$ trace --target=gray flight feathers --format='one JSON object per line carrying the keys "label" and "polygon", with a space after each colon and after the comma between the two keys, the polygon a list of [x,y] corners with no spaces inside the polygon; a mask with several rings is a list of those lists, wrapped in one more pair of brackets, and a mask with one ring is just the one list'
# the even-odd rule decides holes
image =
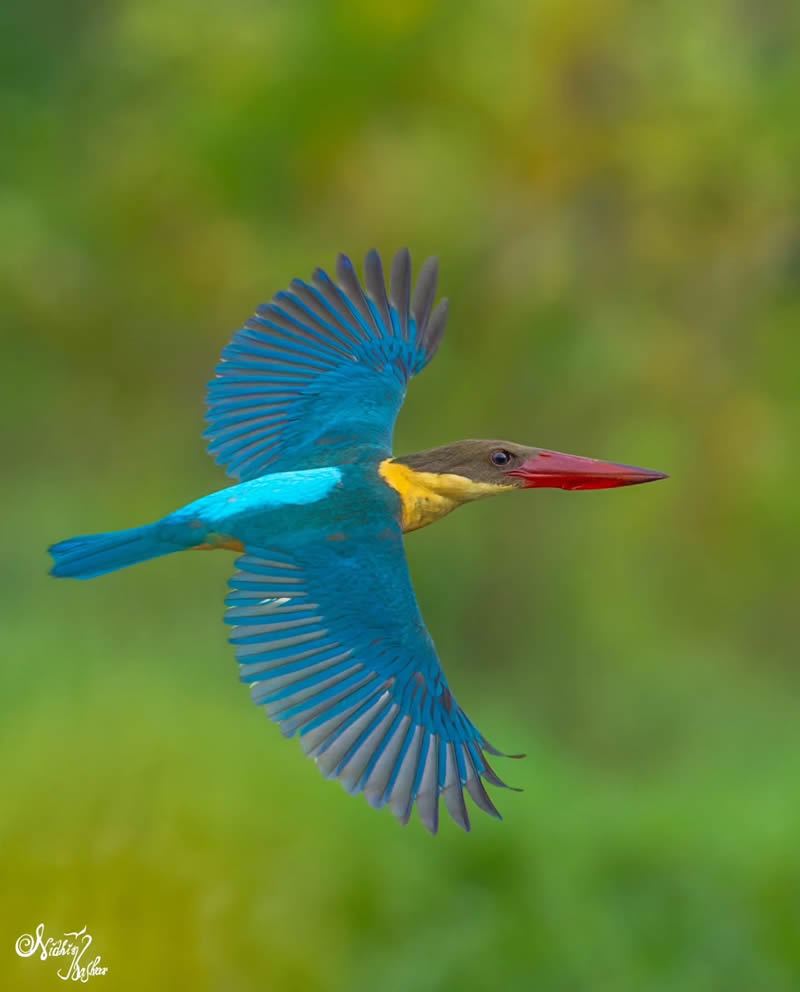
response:
{"label": "gray flight feathers", "polygon": [[[409,250],[405,248],[396,253],[391,263],[388,290],[381,256],[373,249],[367,253],[364,263],[364,289],[359,281],[351,261],[346,255],[339,255],[336,269],[339,288],[367,325],[378,337],[393,336],[395,332],[391,317],[391,306],[396,310],[400,334],[405,341],[409,341],[409,322],[412,316],[416,323],[416,345],[423,350],[428,361],[434,356],[444,334],[448,311],[448,300],[443,298],[434,309],[438,277],[438,258],[429,257],[420,268],[412,295],[412,265]],[[374,319],[366,299],[371,301],[378,313],[378,320]],[[331,286],[324,287],[317,281],[318,288],[331,292]]]}

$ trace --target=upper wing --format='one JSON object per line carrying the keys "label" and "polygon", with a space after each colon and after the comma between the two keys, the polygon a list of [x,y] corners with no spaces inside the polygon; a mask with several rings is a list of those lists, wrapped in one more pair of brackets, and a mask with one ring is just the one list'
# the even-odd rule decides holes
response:
{"label": "upper wing", "polygon": [[249,547],[238,560],[225,620],[235,626],[230,639],[235,646],[242,681],[252,684],[252,696],[289,737],[300,731],[301,745],[326,777],[337,777],[351,794],[363,791],[373,807],[388,804],[401,822],[407,823],[415,802],[424,825],[434,834],[438,826],[438,801],[441,794],[452,817],[466,831],[470,825],[463,794],[464,785],[480,809],[499,817],[480,779],[502,786],[483,753],[500,754],[481,735],[454,700],[417,606],[406,564],[399,527],[395,524],[335,541],[310,542],[288,551]]}
{"label": "upper wing", "polygon": [[331,446],[374,445],[390,454],[392,430],[410,378],[424,367],[436,351],[446,324],[447,301],[443,299],[432,313],[437,281],[437,260],[430,257],[422,268],[411,300],[411,262],[408,250],[401,250],[393,260],[388,298],[380,256],[373,250],[365,258],[365,294],[349,258],[340,254],[337,264],[338,286],[319,268],[308,283],[294,279],[289,290],[277,293],[272,302],[261,306],[225,349],[207,390],[209,451],[233,478],[244,481],[271,472],[332,463]]}

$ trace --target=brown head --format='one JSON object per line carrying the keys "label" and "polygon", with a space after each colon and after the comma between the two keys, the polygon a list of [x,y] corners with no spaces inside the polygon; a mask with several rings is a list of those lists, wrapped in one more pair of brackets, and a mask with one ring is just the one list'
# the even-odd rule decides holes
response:
{"label": "brown head", "polygon": [[497,440],[476,440],[472,439],[388,460],[381,464],[381,476],[402,496],[404,530],[412,530],[424,526],[465,502],[504,491],[547,487],[568,490],[600,489],[634,485],[666,478],[661,472]]}

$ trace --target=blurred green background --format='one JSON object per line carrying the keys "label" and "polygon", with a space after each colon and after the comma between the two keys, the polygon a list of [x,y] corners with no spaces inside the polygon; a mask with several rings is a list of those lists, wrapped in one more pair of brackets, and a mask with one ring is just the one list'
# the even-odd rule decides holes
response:
{"label": "blurred green background", "polygon": [[[297,990],[541,990],[559,992],[779,992],[800,989],[800,675],[797,657],[800,307],[799,10],[790,0],[573,4],[493,2],[381,3],[46,0],[5,6],[0,41],[0,304],[3,316],[3,488],[0,867],[0,985],[9,989],[53,988],[59,962],[18,959],[13,941],[43,921],[50,935],[87,926],[108,970],[100,989]],[[221,619],[229,555],[174,556],[87,584],[49,580],[46,545],[70,535],[143,523],[226,483],[201,444],[203,389],[223,345],[259,301],[345,250],[359,260],[373,245],[387,254],[407,243],[417,263],[436,252],[452,310],[445,348],[413,386],[395,438],[400,452],[467,437],[494,436],[666,470],[673,478],[657,486],[577,495],[548,491],[473,505],[407,541],[418,596],[459,700],[492,742],[529,758],[497,767],[522,793],[494,793],[506,822],[475,815],[469,837],[448,821],[434,840],[415,819],[406,830],[324,780],[247,699]]]}

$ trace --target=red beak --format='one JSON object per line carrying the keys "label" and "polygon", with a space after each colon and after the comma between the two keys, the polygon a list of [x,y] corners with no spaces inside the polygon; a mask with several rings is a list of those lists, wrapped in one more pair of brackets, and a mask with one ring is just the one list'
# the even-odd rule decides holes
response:
{"label": "red beak", "polygon": [[666,474],[651,470],[541,449],[537,453],[525,461],[522,465],[507,474],[525,480],[525,488],[551,487],[567,490],[582,490],[601,489],[640,484],[666,478]]}

